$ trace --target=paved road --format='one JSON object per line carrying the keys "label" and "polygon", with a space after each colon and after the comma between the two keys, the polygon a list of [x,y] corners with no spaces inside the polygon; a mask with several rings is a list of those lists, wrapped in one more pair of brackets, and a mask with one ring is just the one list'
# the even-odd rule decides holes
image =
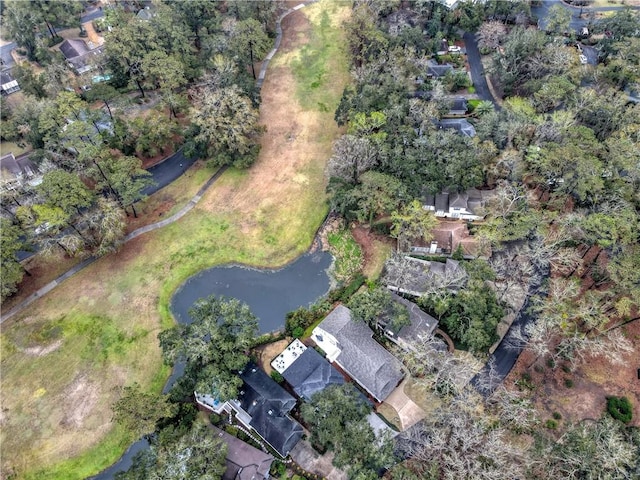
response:
{"label": "paved road", "polygon": [[11,55],[11,51],[17,47],[15,41],[0,47],[0,57],[2,60],[2,68],[7,68],[11,67],[16,63]]}
{"label": "paved road", "polygon": [[150,195],[163,188],[175,180],[185,172],[196,160],[196,158],[186,158],[183,154],[182,150],[180,150],[160,163],[148,169],[148,170],[152,175],[153,185],[141,191],[145,195]]}
{"label": "paved road", "polygon": [[497,111],[501,109],[488,87],[484,70],[481,60],[481,56],[479,50],[475,34],[466,32],[463,37],[465,44],[468,62],[473,83],[478,97],[484,100],[492,102]]}
{"label": "paved road", "polygon": [[548,16],[550,8],[555,4],[559,4],[572,13],[572,17],[570,21],[570,28],[577,31],[581,29],[584,26],[589,26],[591,22],[589,19],[579,17],[581,10],[584,16],[585,15],[590,12],[607,12],[619,10],[626,8],[640,10],[640,6],[620,6],[598,7],[588,7],[582,8],[574,6],[568,5],[560,0],[545,0],[537,6],[531,8],[531,12],[538,17],[539,21],[538,24],[539,28],[544,29],[546,26],[546,20]]}

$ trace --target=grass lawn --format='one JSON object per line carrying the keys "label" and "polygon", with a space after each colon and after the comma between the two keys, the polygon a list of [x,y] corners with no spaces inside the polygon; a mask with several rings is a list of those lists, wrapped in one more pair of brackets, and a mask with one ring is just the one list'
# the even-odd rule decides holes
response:
{"label": "grass lawn", "polygon": [[16,157],[27,151],[27,149],[23,147],[18,146],[15,142],[3,141],[0,144],[0,155],[3,156],[12,152]]}
{"label": "grass lawn", "polygon": [[[261,120],[267,127],[260,158],[248,172],[229,170],[192,211],[176,223],[128,242],[119,253],[103,258],[70,279],[2,326],[2,395],[1,434],[3,477],[15,473],[17,478],[81,479],[111,464],[133,439],[111,423],[111,405],[119,397],[122,386],[138,381],[146,389],[159,391],[169,372],[162,364],[156,334],[173,323],[168,306],[172,294],[185,279],[202,269],[231,261],[273,267],[289,262],[308,248],[326,211],[324,167],[331,152],[332,142],[340,132],[332,117],[348,77],[340,23],[350,12],[346,5],[321,2],[294,13],[284,26],[283,52],[278,54],[262,88]],[[330,49],[331,54],[322,57],[331,78],[325,77],[315,103],[301,104],[297,92],[304,78],[294,61],[308,41],[307,55],[314,55],[313,48]],[[333,45],[326,47],[315,42],[319,38]]]}

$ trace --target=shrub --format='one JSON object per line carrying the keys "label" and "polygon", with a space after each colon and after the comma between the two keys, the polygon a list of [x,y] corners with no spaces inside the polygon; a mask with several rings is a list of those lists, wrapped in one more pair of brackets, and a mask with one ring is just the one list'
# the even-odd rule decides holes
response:
{"label": "shrub", "polygon": [[474,94],[476,92],[476,88],[473,86],[469,86],[467,89],[468,93],[470,94]]}
{"label": "shrub", "polygon": [[227,425],[224,430],[229,434],[235,437],[238,437],[238,433],[239,431],[237,427],[231,425]]}
{"label": "shrub", "polygon": [[284,381],[284,377],[278,372],[274,370],[271,373],[271,378],[278,383],[282,383]]}
{"label": "shrub", "polygon": [[555,368],[556,364],[554,359],[552,358],[548,358],[546,363],[549,368]]}
{"label": "shrub", "polygon": [[566,378],[564,381],[565,386],[568,388],[572,388],[574,385],[574,383],[572,379]]}
{"label": "shrub", "polygon": [[282,476],[286,471],[286,465],[280,462],[273,462],[271,466],[271,474],[275,476]]}
{"label": "shrub", "polygon": [[303,328],[299,326],[293,330],[292,335],[295,338],[301,338],[304,334],[304,328]]}
{"label": "shrub", "polygon": [[556,429],[558,425],[557,421],[552,419],[548,419],[545,423],[545,427],[549,429],[555,430]]}
{"label": "shrub", "polygon": [[618,397],[612,396],[607,398],[607,410],[610,415],[615,419],[621,421],[626,424],[631,422],[632,418],[632,405],[627,397]]}
{"label": "shrub", "polygon": [[544,370],[544,368],[540,365],[536,365],[535,367],[534,365],[534,370],[538,373],[542,373]]}
{"label": "shrub", "polygon": [[211,413],[209,416],[209,418],[210,422],[214,425],[218,425],[221,423],[222,417],[219,415],[215,413]]}
{"label": "shrub", "polygon": [[562,416],[559,412],[553,412],[553,414],[552,415],[555,420],[559,420],[563,417]]}

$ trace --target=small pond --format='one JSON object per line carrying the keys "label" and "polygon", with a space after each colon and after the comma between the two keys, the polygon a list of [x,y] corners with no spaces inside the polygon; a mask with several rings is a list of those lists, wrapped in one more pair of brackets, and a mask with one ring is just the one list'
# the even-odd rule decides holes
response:
{"label": "small pond", "polygon": [[[199,273],[187,280],[174,295],[171,301],[171,312],[179,323],[191,323],[188,312],[195,301],[201,298],[213,295],[235,298],[247,303],[258,319],[260,333],[267,333],[283,328],[286,314],[302,306],[308,306],[327,293],[330,287],[330,279],[328,273],[332,258],[330,254],[321,251],[305,254],[290,264],[278,270],[251,268],[239,265],[215,267]],[[116,463],[90,479],[93,480],[113,480],[117,473],[127,470],[131,467],[134,455],[150,446],[145,438],[134,443]],[[164,388],[165,393],[184,370],[184,365],[177,364],[174,369]]]}

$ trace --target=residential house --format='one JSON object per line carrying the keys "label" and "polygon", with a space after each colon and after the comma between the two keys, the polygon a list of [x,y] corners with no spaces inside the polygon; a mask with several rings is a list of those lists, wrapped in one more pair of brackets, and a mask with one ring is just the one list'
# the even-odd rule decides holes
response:
{"label": "residential house", "polygon": [[373,331],[363,322],[354,320],[350,310],[346,307],[339,305],[312,331],[312,339],[326,354],[328,360],[341,368],[369,394],[378,402],[384,401],[396,387],[403,378],[400,362],[384,348],[373,339]]}
{"label": "residential house", "polygon": [[284,459],[301,438],[303,433],[303,427],[292,418],[289,414],[296,404],[296,399],[288,393],[264,372],[254,364],[250,363],[239,376],[244,382],[237,399],[224,402],[220,402],[214,395],[195,392],[196,402],[202,407],[219,414],[225,412],[235,414],[235,418],[246,428],[252,430],[274,449]]}
{"label": "residential house", "polygon": [[20,87],[17,81],[14,79],[9,70],[7,70],[0,73],[0,86],[1,90],[0,91],[1,94],[7,96],[11,94],[20,90]]}
{"label": "residential house", "polygon": [[427,64],[427,78],[434,78],[436,79],[444,77],[449,73],[453,73],[454,69],[453,65],[449,64],[445,64],[441,65],[434,61],[429,60]]}
{"label": "residential house", "polygon": [[33,186],[37,185],[41,182],[42,178],[37,167],[29,158],[30,154],[25,154],[15,157],[12,152],[0,157],[0,188],[8,190],[13,190],[25,183]]}
{"label": "residential house", "polygon": [[442,129],[454,129],[463,136],[472,137],[476,136],[476,131],[473,125],[467,120],[463,118],[464,119],[443,119],[437,122],[437,126]]}
{"label": "residential house", "polygon": [[404,306],[408,311],[410,323],[394,331],[390,325],[384,325],[385,336],[398,345],[405,349],[411,348],[411,344],[420,337],[431,337],[438,325],[438,320],[420,309],[418,305],[392,292],[392,297],[394,301]]}
{"label": "residential house", "polygon": [[267,480],[271,477],[269,473],[274,457],[225,432],[224,431],[212,426],[213,433],[226,443],[228,448],[225,461],[226,469],[222,476],[222,480]]}
{"label": "residential house", "polygon": [[467,100],[463,97],[456,97],[451,101],[450,108],[448,112],[449,115],[465,115],[468,109]]}
{"label": "residential house", "polygon": [[441,221],[431,232],[431,240],[427,245],[419,239],[413,239],[408,252],[424,255],[447,254],[453,254],[459,247],[464,255],[475,257],[485,252],[481,252],[479,245],[475,237],[471,236],[466,222]]}
{"label": "residential house", "polygon": [[284,377],[291,386],[296,394],[304,400],[309,401],[313,395],[331,385],[340,385],[344,383],[344,378],[331,364],[312,348],[307,348],[300,340],[296,339],[279,355],[272,361],[271,366]]}
{"label": "residential house", "polygon": [[62,42],[59,47],[60,51],[73,71],[79,75],[87,72],[95,68],[95,62],[103,52],[102,46],[97,46],[91,42],[88,43],[81,39],[77,38],[75,39],[67,39]]}
{"label": "residential house", "polygon": [[447,289],[453,293],[455,293],[465,285],[467,277],[466,271],[460,266],[458,261],[447,258],[445,262],[428,261],[404,255],[403,260],[402,274],[393,277],[385,276],[386,287],[391,291],[418,297],[430,292]]}
{"label": "residential house", "polygon": [[493,190],[486,190],[470,189],[465,192],[451,192],[445,191],[435,195],[427,194],[423,206],[427,210],[433,211],[436,217],[460,219],[473,221],[483,219],[485,215],[484,209],[487,201],[493,194]]}

